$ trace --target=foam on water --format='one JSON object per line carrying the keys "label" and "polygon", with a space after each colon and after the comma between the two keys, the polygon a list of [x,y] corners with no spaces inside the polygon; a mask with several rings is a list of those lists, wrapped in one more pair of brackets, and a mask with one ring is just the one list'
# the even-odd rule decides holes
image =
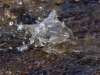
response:
{"label": "foam on water", "polygon": [[23,28],[22,22],[20,25],[19,23],[17,30],[22,30]]}
{"label": "foam on water", "polygon": [[29,46],[28,48],[28,45],[24,45],[22,46],[17,47],[15,48],[19,51],[23,51],[28,50]]}

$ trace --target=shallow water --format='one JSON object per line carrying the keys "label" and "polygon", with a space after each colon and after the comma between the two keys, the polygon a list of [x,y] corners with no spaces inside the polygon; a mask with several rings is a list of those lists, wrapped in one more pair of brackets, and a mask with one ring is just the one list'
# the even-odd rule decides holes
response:
{"label": "shallow water", "polygon": [[[77,1],[77,2],[73,0],[68,0],[64,3],[59,4],[51,1],[50,3],[46,0],[42,0],[42,4],[40,1],[30,0],[30,3],[28,0],[22,1],[24,0],[18,0],[18,2],[12,2],[12,0],[9,2],[2,2],[1,0],[0,15],[0,50],[1,48],[0,55],[0,75],[34,75],[61,75],[99,75],[100,73],[100,19],[98,12],[99,13],[98,9],[100,8],[98,1],[100,0],[88,0],[90,1],[83,0]],[[45,18],[53,8],[57,8],[55,9],[58,10],[59,19],[62,21],[65,21],[66,26],[67,26],[73,31],[75,39],[73,40],[73,44],[69,44],[65,43],[54,45],[48,44],[44,47],[41,47],[35,48],[34,44],[30,45],[28,49],[22,52],[18,51],[16,48],[20,46],[21,47],[22,45],[29,44],[29,39],[32,35],[24,30],[18,31],[17,28],[17,23],[30,24],[36,23],[37,17],[42,17],[39,19],[43,20],[44,16]],[[47,6],[41,6],[45,4],[45,1],[47,2]],[[40,7],[44,8],[46,10],[41,9],[40,11]],[[20,4],[20,1],[24,2],[22,3],[24,4]],[[31,7],[32,2],[33,1],[33,5]],[[37,7],[38,9],[34,11]],[[1,6],[3,5],[2,4],[7,4],[5,5]],[[36,8],[32,7],[36,6]],[[10,12],[8,11],[6,10],[10,10]],[[47,7],[48,8],[45,8],[43,7]],[[29,8],[26,10],[24,9]],[[43,11],[40,13],[38,12]],[[47,10],[47,12],[44,11]],[[6,11],[3,10],[5,9]],[[30,10],[31,10],[33,11],[29,11]]]}
{"label": "shallow water", "polygon": [[[72,74],[78,75],[82,74],[82,75],[86,74],[89,75],[93,74],[98,73],[100,63],[99,59],[100,61],[100,45],[100,37],[93,37],[93,36],[82,39],[77,39],[76,37],[73,41],[74,44],[65,43],[54,45],[48,44],[44,47],[39,46],[41,47],[34,48],[34,44],[30,45],[29,49],[28,49],[25,51],[21,52],[15,49],[15,47],[19,46],[20,44],[22,47],[23,43],[22,42],[26,40],[28,40],[28,36],[27,39],[21,39],[26,36],[25,35],[20,37],[14,37],[10,34],[11,35],[3,34],[2,35],[1,39],[6,39],[2,42],[7,42],[7,44],[10,40],[10,43],[8,45],[9,48],[9,45],[13,46],[12,47],[12,49],[8,49],[7,51],[1,50],[0,53],[0,70],[1,75],[5,74],[9,75],[14,74],[22,75],[21,74],[31,75],[36,74],[34,75],[45,74],[43,75],[48,74],[54,75],[57,74],[61,75],[63,74],[74,75]],[[4,46],[0,46],[6,48],[7,45],[5,43]],[[9,38],[11,39],[7,40],[5,40]],[[19,32],[22,33],[22,31]],[[25,43],[28,44],[28,42]],[[15,34],[18,35],[20,34]],[[17,41],[13,41],[15,40]],[[16,29],[17,31],[17,28]]]}
{"label": "shallow water", "polygon": [[[97,38],[99,39],[97,40],[93,39],[92,40],[88,40],[88,42],[86,41],[78,41],[76,46],[72,47],[72,46],[66,49],[67,50],[59,53],[60,54],[45,53],[45,51],[42,51],[41,48],[39,48],[35,50],[32,49],[24,51],[25,52],[11,51],[1,51],[0,54],[1,65],[0,66],[1,66],[0,70],[2,74],[9,74],[7,75],[15,74],[19,74],[17,75],[24,74],[30,74],[28,75],[36,74],[34,75],[45,74],[43,75],[48,74],[54,75],[57,74],[61,75],[63,74],[74,75],[72,74],[78,75],[82,74],[82,75],[86,74],[89,75],[97,73],[95,74],[97,74],[99,69],[100,61],[99,62],[100,58],[99,49],[100,48],[99,44],[99,40],[100,38]],[[94,41],[91,43],[89,42]]]}

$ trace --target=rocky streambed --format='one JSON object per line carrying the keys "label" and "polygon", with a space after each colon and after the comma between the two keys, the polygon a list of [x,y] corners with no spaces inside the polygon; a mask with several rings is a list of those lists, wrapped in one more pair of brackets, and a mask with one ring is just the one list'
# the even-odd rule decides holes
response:
{"label": "rocky streambed", "polygon": [[[4,0],[6,1],[1,0],[0,3],[0,75],[99,75],[100,73],[100,1],[98,0],[48,0]],[[38,41],[40,40],[35,41],[35,46],[34,43],[30,45],[30,39],[33,35],[28,31],[24,29],[20,30],[18,30],[19,25],[29,25],[36,24],[43,21],[45,17],[46,18],[47,18],[49,14],[54,8],[57,12],[58,18],[60,22],[65,22],[63,23],[67,26],[66,27],[70,28],[73,33],[74,38],[75,39],[68,43],[64,42],[52,45],[53,44],[45,44],[41,42]],[[46,46],[41,46],[44,45]]]}

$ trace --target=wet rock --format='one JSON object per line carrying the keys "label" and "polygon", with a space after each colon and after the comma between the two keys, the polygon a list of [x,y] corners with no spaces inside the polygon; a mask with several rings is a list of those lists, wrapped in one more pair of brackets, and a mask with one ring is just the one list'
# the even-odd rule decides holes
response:
{"label": "wet rock", "polygon": [[45,2],[43,3],[47,2],[46,3],[50,1],[48,0],[39,0],[41,2]]}
{"label": "wet rock", "polygon": [[65,0],[54,0],[54,4],[61,4],[65,3]]}
{"label": "wet rock", "polygon": [[7,18],[16,19],[16,17],[12,14],[9,12],[11,11],[6,9],[5,11],[5,15]]}
{"label": "wet rock", "polygon": [[99,18],[100,18],[100,7],[97,7],[93,13],[94,17]]}
{"label": "wet rock", "polygon": [[14,0],[11,0],[7,1],[9,0],[2,1],[4,0],[0,0],[0,7],[2,7],[4,3],[5,4],[9,4]]}
{"label": "wet rock", "polygon": [[17,31],[17,27],[13,25],[11,26],[0,26],[1,27],[0,32],[0,50],[7,50],[11,49],[11,50],[16,48],[16,47],[26,44],[30,43],[29,42],[28,37],[26,33],[23,34],[23,32],[26,32],[24,31],[19,32],[21,31]]}

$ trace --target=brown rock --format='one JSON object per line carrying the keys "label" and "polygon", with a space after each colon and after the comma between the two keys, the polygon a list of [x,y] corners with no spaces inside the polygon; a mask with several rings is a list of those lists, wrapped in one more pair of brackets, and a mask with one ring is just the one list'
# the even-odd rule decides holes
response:
{"label": "brown rock", "polygon": [[48,2],[49,2],[49,0],[38,0],[41,2],[45,2],[43,3]]}
{"label": "brown rock", "polygon": [[61,4],[65,3],[65,0],[54,0],[54,4]]}

